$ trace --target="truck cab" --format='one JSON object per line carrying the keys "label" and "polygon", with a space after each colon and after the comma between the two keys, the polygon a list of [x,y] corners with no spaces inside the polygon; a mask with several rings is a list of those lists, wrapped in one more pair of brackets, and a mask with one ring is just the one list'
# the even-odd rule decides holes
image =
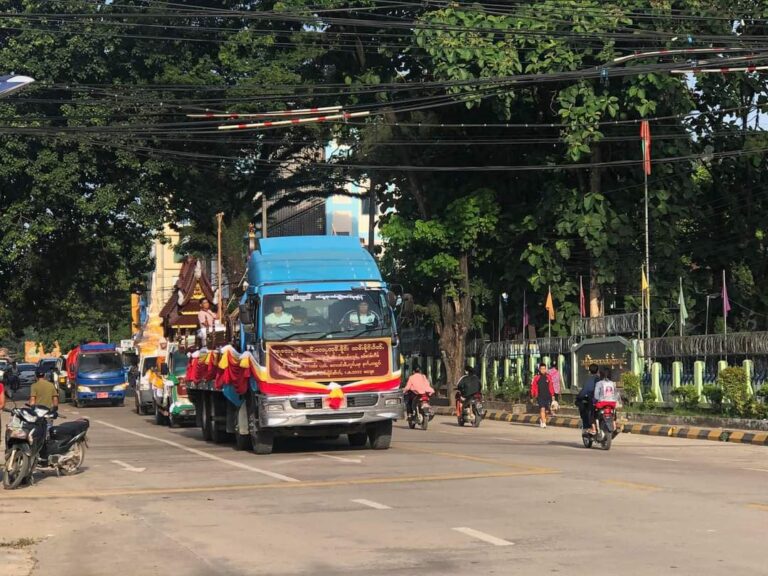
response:
{"label": "truck cab", "polygon": [[74,362],[73,372],[75,377],[72,396],[73,404],[77,407],[89,404],[110,404],[114,406],[123,406],[128,386],[126,381],[127,372],[123,365],[122,360],[114,344],[84,344],[78,348]]}
{"label": "truck cab", "polygon": [[275,436],[331,436],[346,434],[351,446],[364,446],[368,441],[373,449],[389,448],[393,421],[403,417],[397,330],[392,307],[394,300],[372,257],[355,238],[333,237],[264,239],[250,258],[248,269],[249,286],[241,302],[241,347],[251,351],[256,361],[258,374],[252,384],[251,436],[256,452],[269,452]]}

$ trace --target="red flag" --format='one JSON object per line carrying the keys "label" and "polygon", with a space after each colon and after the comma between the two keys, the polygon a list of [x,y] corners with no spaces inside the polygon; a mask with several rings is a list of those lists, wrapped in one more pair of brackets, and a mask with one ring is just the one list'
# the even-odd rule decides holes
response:
{"label": "red flag", "polygon": [[583,288],[583,280],[580,276],[580,293],[579,297],[580,313],[581,317],[584,318],[586,317],[586,309],[585,296]]}
{"label": "red flag", "polygon": [[643,160],[643,168],[646,175],[651,175],[651,136],[649,124],[647,120],[643,120],[641,123],[641,127],[640,134],[642,142]]}

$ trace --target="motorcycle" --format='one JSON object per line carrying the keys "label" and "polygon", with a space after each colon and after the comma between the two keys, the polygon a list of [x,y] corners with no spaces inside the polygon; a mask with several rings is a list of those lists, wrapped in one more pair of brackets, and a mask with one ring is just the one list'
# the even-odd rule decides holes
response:
{"label": "motorcycle", "polygon": [[582,438],[585,448],[591,448],[594,443],[600,444],[604,450],[610,450],[612,441],[619,433],[615,423],[616,411],[615,403],[611,402],[600,402],[595,407],[595,414],[596,434],[590,434],[588,429],[582,430]]}
{"label": "motorcycle", "polygon": [[469,401],[465,403],[463,398],[458,393],[456,399],[456,412],[459,427],[469,423],[474,427],[478,427],[485,416],[485,411],[482,402],[482,394],[479,392],[473,395],[468,399]]}
{"label": "motorcycle", "polygon": [[413,408],[408,415],[408,424],[410,429],[414,429],[418,424],[422,430],[427,430],[429,422],[433,419],[434,415],[429,402],[429,394],[423,394],[412,404]]}
{"label": "motorcycle", "polygon": [[3,485],[5,489],[15,489],[26,480],[31,484],[34,482],[33,474],[39,469],[54,470],[57,475],[73,475],[79,470],[84,461],[89,423],[88,419],[80,419],[53,427],[52,422],[58,415],[44,407],[34,406],[26,406],[3,410],[13,415],[6,429],[5,467],[3,473]]}

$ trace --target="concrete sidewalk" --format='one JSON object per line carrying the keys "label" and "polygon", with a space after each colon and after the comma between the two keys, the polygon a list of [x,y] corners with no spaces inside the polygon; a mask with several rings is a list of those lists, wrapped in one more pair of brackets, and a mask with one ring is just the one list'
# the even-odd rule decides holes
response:
{"label": "concrete sidewalk", "polygon": [[[727,442],[768,446],[768,432],[753,432],[721,428],[684,427],[658,424],[629,423],[619,421],[619,425],[622,432],[636,434]],[[538,424],[539,420],[538,414],[514,414],[503,411],[488,411],[485,419],[520,424]],[[548,425],[571,428],[581,428],[581,418],[569,416],[554,416],[547,419]],[[454,409],[447,407],[436,407],[436,414],[444,416],[455,416]]]}

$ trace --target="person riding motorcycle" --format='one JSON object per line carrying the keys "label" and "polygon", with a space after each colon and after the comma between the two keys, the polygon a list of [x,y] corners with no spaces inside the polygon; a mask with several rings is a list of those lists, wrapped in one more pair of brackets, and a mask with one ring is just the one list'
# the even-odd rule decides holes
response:
{"label": "person riding motorcycle", "polygon": [[464,370],[465,374],[459,381],[457,385],[456,400],[461,402],[463,405],[473,396],[481,391],[481,384],[479,379],[475,374],[474,368],[470,365],[466,365]]}
{"label": "person riding motorcycle", "polygon": [[577,395],[575,402],[578,407],[582,421],[584,430],[588,430],[591,435],[596,433],[594,421],[594,397],[596,384],[600,379],[598,373],[599,367],[595,364],[590,364],[588,368],[590,375],[582,388]]}
{"label": "person riding motorcycle", "polygon": [[413,373],[409,378],[404,389],[404,395],[407,412],[410,416],[416,409],[416,404],[421,396],[425,394],[432,396],[435,392],[426,376],[422,374],[419,366],[414,366]]}

